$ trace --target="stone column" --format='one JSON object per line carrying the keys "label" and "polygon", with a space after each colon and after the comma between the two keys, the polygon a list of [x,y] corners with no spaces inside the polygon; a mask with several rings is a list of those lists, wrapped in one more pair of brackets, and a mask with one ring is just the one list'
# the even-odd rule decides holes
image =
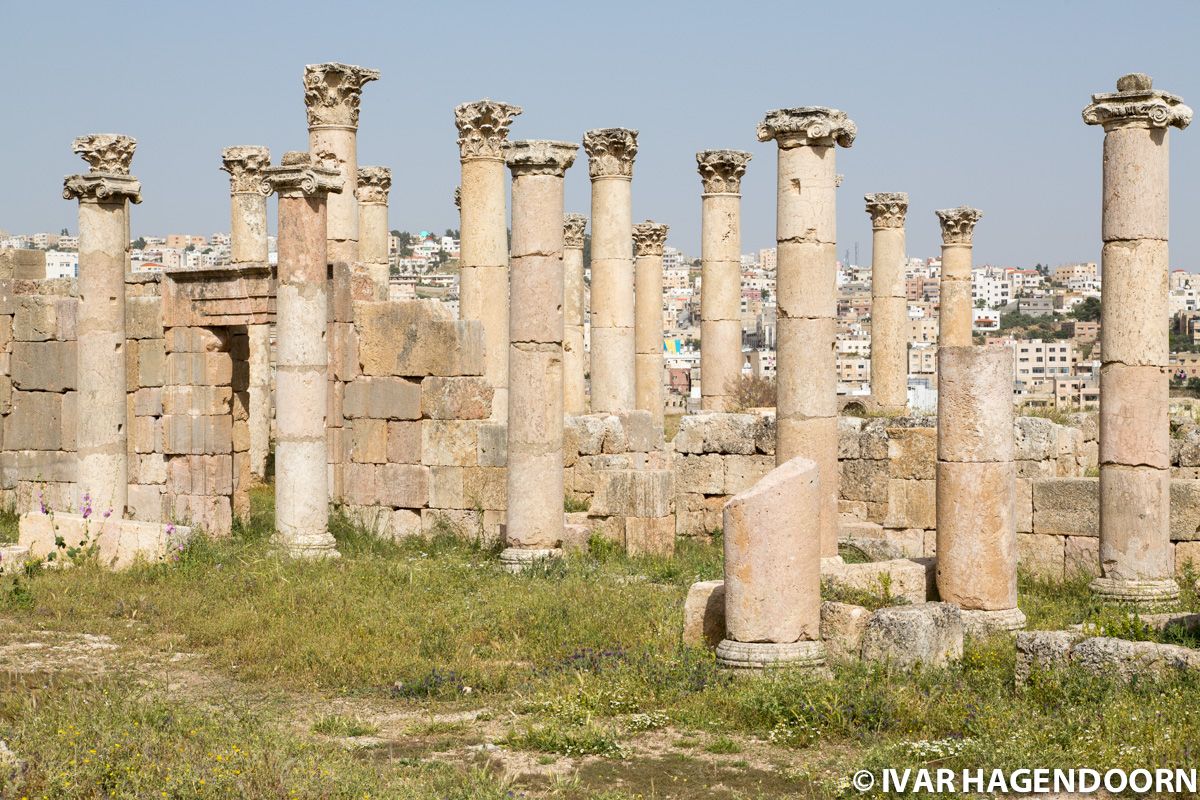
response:
{"label": "stone column", "polygon": [[500,420],[508,418],[509,252],[506,213],[505,167],[503,150],[513,118],[522,113],[521,107],[485,99],[455,107],[455,121],[459,135],[461,169],[460,204],[460,319],[483,321],[485,341],[485,376],[493,389],[492,419]]}
{"label": "stone column", "polygon": [[264,188],[279,195],[277,318],[277,354],[276,539],[294,556],[336,557],[335,540],[328,530],[328,490],[326,428],[328,352],[326,337],[328,312],[326,194],[344,191],[341,175],[308,152],[285,153],[279,166],[266,169]]}
{"label": "stone column", "polygon": [[355,191],[358,205],[359,233],[359,260],[365,267],[377,291],[377,300],[388,300],[390,277],[389,257],[388,198],[392,180],[390,168],[384,167],[362,167],[357,170],[358,185]]}
{"label": "stone column", "polygon": [[564,526],[563,396],[564,278],[563,255],[563,188],[565,171],[573,164],[579,145],[566,142],[535,140],[509,143],[505,159],[512,173],[512,215],[511,305],[509,338],[510,387],[508,412],[506,548],[500,558],[508,569],[518,570],[539,559],[560,555]]}
{"label": "stone column", "polygon": [[741,375],[743,359],[741,314],[740,181],[751,157],[750,153],[733,150],[708,150],[697,153],[696,157],[703,186],[702,200],[701,353],[700,365],[702,410],[732,411],[734,387]]}
{"label": "stone column", "polygon": [[77,423],[78,491],[97,512],[109,511],[119,519],[125,515],[128,495],[127,435],[129,424],[127,402],[125,273],[128,247],[128,204],[141,202],[140,182],[128,173],[136,145],[134,138],[112,134],[94,134],[74,139],[73,150],[91,165],[88,173],[69,176],[64,181],[63,198],[79,200],[79,266],[77,320]]}
{"label": "stone column", "polygon": [[592,412],[614,413],[636,409],[636,366],[634,285],[631,184],[634,160],[637,152],[637,131],[621,128],[588,130],[584,135],[583,146],[588,156],[591,182],[591,280],[590,379]]}
{"label": "stone column", "polygon": [[936,488],[937,585],[942,600],[960,605],[968,632],[1023,629],[1026,617],[1017,607],[1016,471],[1014,461],[1013,404],[1012,400],[1013,350],[1006,345],[978,346],[940,346],[938,350],[938,392]]}
{"label": "stone column", "polygon": [[871,363],[870,379],[871,392],[875,407],[884,412],[903,414],[907,409],[908,342],[908,321],[904,263],[905,259],[905,219],[908,206],[907,193],[876,193],[865,195],[867,213],[871,216],[873,233],[872,252]]}
{"label": "stone column", "polygon": [[632,227],[635,255],[635,367],[636,409],[650,412],[657,428],[661,429],[664,423],[665,405],[663,338],[663,251],[668,231],[667,225],[647,220]]}
{"label": "stone column", "polygon": [[564,216],[564,253],[563,257],[564,277],[564,412],[568,415],[580,415],[586,413],[586,386],[585,375],[587,371],[584,342],[585,289],[583,256],[584,236],[587,219],[583,214],[572,213]]}
{"label": "stone column", "polygon": [[358,262],[359,221],[355,193],[357,185],[357,131],[362,90],[365,84],[380,78],[379,70],[338,63],[306,65],[303,80],[308,120],[310,153],[327,164],[334,164],[343,182],[341,193],[328,197],[327,256],[329,262]]}
{"label": "stone column", "polygon": [[801,454],[816,462],[820,471],[821,503],[819,531],[822,558],[837,558],[839,480],[837,382],[835,350],[836,326],[836,189],[839,182],[835,167],[835,145],[851,147],[858,129],[844,112],[819,106],[769,111],[757,131],[759,141],[776,140],[778,147],[777,214],[777,464],[782,464]]}
{"label": "stone column", "polygon": [[974,228],[983,215],[980,210],[964,206],[936,211],[941,225],[943,241],[941,261],[941,276],[939,286],[939,347],[973,345],[972,335],[974,302],[972,296],[972,253]]}
{"label": "stone column", "polygon": [[1170,535],[1169,377],[1168,298],[1169,127],[1186,128],[1193,113],[1177,96],[1153,88],[1149,75],[1131,74],[1117,80],[1117,92],[1096,94],[1083,112],[1085,124],[1102,126],[1105,132],[1103,149],[1102,288],[1100,410],[1100,576],[1091,582],[1092,591],[1103,600],[1151,606],[1169,603],[1178,597]]}
{"label": "stone column", "polygon": [[[251,265],[267,265],[269,261],[267,214],[267,197],[262,190],[263,171],[271,165],[269,148],[258,146],[235,146],[223,149],[221,169],[230,174],[231,207],[231,261],[234,266]],[[248,414],[250,470],[259,479],[265,478],[270,445],[271,403],[270,325],[247,325],[249,353]]]}

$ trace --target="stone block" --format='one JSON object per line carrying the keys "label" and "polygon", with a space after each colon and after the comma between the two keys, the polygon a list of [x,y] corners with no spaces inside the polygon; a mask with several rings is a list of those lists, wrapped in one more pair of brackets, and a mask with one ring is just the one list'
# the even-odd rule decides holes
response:
{"label": "stone block", "polygon": [[928,480],[910,480],[890,479],[888,485],[887,517],[883,522],[884,527],[904,529],[913,528],[932,529],[936,528],[936,481]]}
{"label": "stone block", "polygon": [[1098,537],[1086,536],[1064,536],[1064,575],[1069,578],[1082,574],[1095,577],[1100,575],[1099,556],[1099,542]]}
{"label": "stone block", "polygon": [[499,422],[482,422],[477,429],[478,444],[477,459],[478,465],[482,467],[505,467],[507,462],[507,425]]}
{"label": "stone block", "polygon": [[894,479],[923,480],[933,480],[937,453],[937,441],[936,430],[927,428],[889,428],[887,432],[888,438],[888,458],[887,463],[890,477]]}
{"label": "stone block", "polygon": [[135,417],[130,428],[130,444],[135,454],[162,453],[163,433],[162,417]]}
{"label": "stone block", "polygon": [[440,302],[418,300],[397,302],[357,302],[354,309],[355,325],[359,340],[360,362],[366,375],[408,377],[482,375],[484,352],[484,334],[481,321],[454,321]]}
{"label": "stone block", "polygon": [[650,555],[669,557],[674,554],[676,521],[673,515],[658,517],[625,517],[625,549],[629,556]]}
{"label": "stone block", "polygon": [[233,468],[231,455],[191,455],[170,457],[166,463],[168,487],[173,494],[192,495],[231,495],[233,490]]}
{"label": "stone block", "polygon": [[756,452],[756,435],[762,423],[760,417],[752,414],[705,413],[684,416],[674,440],[675,451],[683,453],[714,453],[752,455]]}
{"label": "stone block", "polygon": [[1016,530],[1020,533],[1033,533],[1033,485],[1031,479],[1017,478],[1015,482],[1015,510]]}
{"label": "stone block", "polygon": [[126,335],[128,339],[160,339],[165,338],[163,319],[162,299],[158,297],[128,297],[126,301]]}
{"label": "stone block", "polygon": [[391,463],[414,464],[421,464],[422,439],[421,432],[422,423],[418,421],[391,421],[386,423],[387,446],[386,455],[386,460]]}
{"label": "stone block", "polygon": [[164,484],[167,479],[167,471],[166,458],[162,453],[154,453],[136,454],[130,459],[129,468],[130,483],[149,484]]}
{"label": "stone block", "polygon": [[13,391],[12,396],[12,411],[3,419],[3,442],[6,450],[40,450],[57,451],[61,448],[62,418],[62,401],[63,395],[51,392]]}
{"label": "stone block", "polygon": [[1044,579],[1059,581],[1063,580],[1065,569],[1065,537],[1057,535],[1022,533],[1017,536],[1018,566],[1022,571]]}
{"label": "stone block", "polygon": [[1051,534],[1073,536],[1098,536],[1099,524],[1099,481],[1094,478],[1047,478],[1033,481],[1033,532],[1039,534]]}
{"label": "stone block", "polygon": [[65,392],[76,388],[76,343],[55,341],[33,342],[14,341],[11,345],[10,367],[13,386],[23,391]]}
{"label": "stone block", "polygon": [[42,295],[26,295],[19,299],[15,313],[12,318],[12,338],[19,342],[37,342],[55,340],[58,327],[58,309],[60,298]]}
{"label": "stone block", "polygon": [[176,386],[227,386],[231,384],[233,372],[233,362],[228,353],[217,351],[189,352],[175,352],[168,349],[165,360],[165,368],[164,383]]}
{"label": "stone block", "polygon": [[690,586],[684,605],[683,643],[687,645],[715,648],[725,636],[725,593],[723,580],[713,580],[694,583]]}
{"label": "stone block", "polygon": [[569,429],[573,440],[576,444],[578,455],[596,455],[603,452],[605,433],[605,420],[604,416],[588,415],[567,417],[564,422],[564,435]]}
{"label": "stone block", "polygon": [[1200,575],[1200,541],[1188,541],[1177,543],[1175,551],[1175,570],[1177,577],[1183,577],[1185,571],[1189,569],[1196,575]]}
{"label": "stone block", "polygon": [[472,508],[497,511],[504,510],[507,505],[506,469],[495,467],[468,467],[463,470],[463,490],[465,498]]}
{"label": "stone block", "polygon": [[233,394],[230,386],[180,386],[172,385],[163,387],[161,391],[162,403],[162,414],[167,415],[193,415],[218,416],[231,414]]}
{"label": "stone block", "polygon": [[138,387],[160,387],[164,384],[165,370],[165,339],[146,339],[138,342],[137,353],[137,366],[136,375]]}
{"label": "stone block", "polygon": [[135,416],[155,417],[163,415],[162,387],[140,388],[134,395],[134,412]]}
{"label": "stone block", "polygon": [[494,390],[484,378],[476,377],[445,377],[431,376],[421,380],[421,411],[424,416],[432,419],[453,420],[486,420],[490,415]]}
{"label": "stone block", "polygon": [[598,472],[590,513],[599,516],[665,517],[672,513],[671,504],[673,493],[672,473],[668,470],[639,470],[615,469]]}
{"label": "stone block", "polygon": [[192,536],[192,528],[176,525],[125,519],[92,517],[87,519],[75,514],[56,513],[51,515],[33,513],[23,515],[19,524],[19,543],[29,548],[30,558],[45,558],[52,553],[59,553],[56,559],[67,558],[56,546],[56,539],[60,536],[66,547],[95,546],[98,564],[110,569],[123,569],[141,561],[153,563],[162,559]]}
{"label": "stone block", "polygon": [[1017,685],[1025,684],[1034,669],[1046,669],[1064,666],[1068,662],[1070,651],[1073,645],[1084,638],[1081,634],[1069,631],[1022,631],[1016,633],[1015,640],[1017,654],[1015,676]]}
{"label": "stone block", "polygon": [[625,447],[619,452],[650,452],[660,449],[663,445],[664,434],[662,426],[656,423],[653,415],[648,411],[627,411],[618,415],[619,423],[623,431]]}
{"label": "stone block", "polygon": [[862,642],[871,613],[868,609],[860,606],[838,602],[826,601],[821,604],[821,638],[825,645],[827,654],[830,658],[838,660],[855,661],[860,657]]}
{"label": "stone block", "polygon": [[841,497],[850,500],[887,503],[889,494],[889,462],[885,460],[874,460],[857,459],[841,461],[841,478],[840,487]]}
{"label": "stone block", "polygon": [[731,455],[722,457],[724,469],[724,493],[730,495],[737,494],[747,490],[764,477],[776,466],[774,456],[762,455],[745,456],[741,455]]}
{"label": "stone block", "polygon": [[401,378],[363,376],[346,385],[343,401],[343,414],[349,419],[366,417],[378,419],[415,420],[421,418],[421,387],[419,383]]}
{"label": "stone block", "polygon": [[962,655],[964,630],[961,616],[958,607],[943,603],[923,603],[914,605],[883,608],[872,614],[866,625],[861,644],[862,660],[909,668],[918,664],[928,666],[941,666],[960,659]]}
{"label": "stone block", "polygon": [[688,493],[678,495],[676,499],[676,530],[678,536],[700,536],[722,531],[722,510],[727,498],[723,495],[708,496],[699,494]]}
{"label": "stone block", "polygon": [[1014,422],[1014,460],[1043,461],[1051,460],[1057,456],[1058,425],[1049,419],[1038,417],[1015,417]]}
{"label": "stone block", "polygon": [[725,482],[723,456],[716,454],[694,455],[675,453],[672,459],[676,488],[679,493],[712,494],[720,494],[724,492]]}
{"label": "stone block", "polygon": [[213,536],[228,536],[232,530],[232,508],[231,499],[227,496],[165,494],[167,519],[180,520]]}
{"label": "stone block", "polygon": [[130,517],[135,520],[150,522],[164,522],[165,503],[162,485],[158,484],[149,485],[137,484],[129,484],[128,489],[127,504]]}
{"label": "stone block", "polygon": [[913,604],[925,603],[927,596],[926,569],[924,565],[908,559],[891,559],[891,560],[860,563],[840,563],[830,560],[821,565],[821,580],[838,587],[882,595],[885,589],[892,596]]}
{"label": "stone block", "polygon": [[427,465],[450,466],[475,466],[478,462],[478,437],[479,423],[472,421],[426,419],[421,422],[422,445],[421,449],[422,463]]}
{"label": "stone block", "polygon": [[426,466],[403,464],[386,464],[377,467],[375,492],[380,504],[397,508],[418,509],[426,506],[430,498],[430,471]]}
{"label": "stone block", "polygon": [[356,380],[361,374],[359,355],[359,341],[357,331],[352,324],[341,322],[333,322],[328,325],[329,345],[329,372],[338,381],[348,382]]}
{"label": "stone block", "polygon": [[861,458],[860,438],[864,423],[863,419],[859,417],[840,417],[838,419],[839,445],[839,451],[838,455],[840,460],[852,460]]}
{"label": "stone block", "polygon": [[352,421],[352,435],[351,460],[360,463],[372,463],[381,464],[390,461],[389,454],[389,423],[382,419],[374,419],[360,418]]}
{"label": "stone block", "polygon": [[1200,480],[1172,480],[1170,492],[1170,517],[1171,539],[1175,541],[1193,541],[1200,540]]}
{"label": "stone block", "polygon": [[16,280],[27,280],[40,281],[46,279],[46,269],[45,265],[46,257],[45,251],[32,249],[5,248],[0,250],[0,278]]}

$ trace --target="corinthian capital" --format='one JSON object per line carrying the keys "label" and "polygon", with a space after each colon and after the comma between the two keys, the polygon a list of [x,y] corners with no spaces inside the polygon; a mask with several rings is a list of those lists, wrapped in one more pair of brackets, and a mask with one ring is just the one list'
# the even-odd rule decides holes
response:
{"label": "corinthian capital", "polygon": [[76,138],[71,149],[89,163],[91,169],[88,173],[68,176],[64,179],[63,199],[77,199],[81,202],[95,202],[112,203],[128,201],[134,203],[141,203],[140,182],[129,174],[131,162],[136,146],[136,140],[130,137],[116,134],[94,134]]}
{"label": "corinthian capital", "polygon": [[230,174],[231,193],[257,193],[261,192],[263,171],[270,166],[270,150],[263,146],[233,146],[222,149],[222,170]]}
{"label": "corinthian capital", "polygon": [[722,149],[701,151],[695,155],[705,194],[729,193],[735,194],[740,192],[740,181],[752,156],[748,152]]}
{"label": "corinthian capital", "polygon": [[569,213],[564,216],[564,248],[571,248],[580,249],[584,248],[585,230],[587,223],[587,217],[579,213]]}
{"label": "corinthian capital", "polygon": [[355,191],[357,202],[387,204],[392,181],[390,168],[378,166],[358,167],[357,174],[357,187]]}
{"label": "corinthian capital", "polygon": [[115,175],[128,175],[137,142],[133,137],[116,134],[92,134],[79,137],[73,140],[72,151],[79,155],[89,164],[91,172]]}
{"label": "corinthian capital", "polygon": [[942,231],[943,243],[949,245],[953,244],[972,245],[974,227],[983,215],[980,210],[966,206],[949,209],[942,209],[935,212],[939,219]]}
{"label": "corinthian capital", "polygon": [[908,194],[901,192],[889,192],[868,194],[864,196],[866,204],[866,211],[871,216],[873,229],[903,228],[908,207]]}
{"label": "corinthian capital", "polygon": [[757,128],[758,141],[776,140],[781,150],[802,146],[832,146],[836,144],[846,148],[851,147],[857,135],[857,126],[843,111],[825,107],[798,107],[796,108],[770,110]]}
{"label": "corinthian capital", "polygon": [[1183,104],[1181,97],[1159,90],[1154,90],[1151,77],[1140,73],[1132,73],[1118,79],[1116,93],[1102,93],[1092,95],[1092,101],[1082,112],[1084,123],[1090,125],[1101,125],[1106,130],[1125,127],[1160,128],[1176,127],[1182,129],[1187,127],[1192,120],[1193,112],[1191,108]]}
{"label": "corinthian capital", "polygon": [[454,109],[455,122],[459,135],[460,159],[479,158],[503,159],[503,146],[514,117],[522,113],[522,107],[488,99],[461,104]]}
{"label": "corinthian capital", "polygon": [[309,127],[328,126],[357,127],[362,88],[366,83],[380,79],[380,71],[359,66],[336,63],[325,63],[305,66],[303,82]]}
{"label": "corinthian capital", "polygon": [[638,150],[637,145],[638,131],[624,128],[607,128],[587,131],[584,135],[583,146],[589,158],[589,173],[591,178],[606,177],[620,177],[631,178],[634,160]]}
{"label": "corinthian capital", "polygon": [[573,164],[579,147],[576,143],[546,140],[524,140],[505,143],[504,151],[506,162],[514,177],[529,175],[547,175],[563,178],[566,170]]}
{"label": "corinthian capital", "polygon": [[320,196],[329,193],[341,193],[344,182],[338,170],[329,167],[307,151],[289,151],[282,156],[281,165],[264,169],[262,188],[264,194],[276,193],[288,197],[299,197]]}
{"label": "corinthian capital", "polygon": [[668,233],[668,225],[648,220],[632,226],[632,232],[635,252],[636,256],[661,256]]}

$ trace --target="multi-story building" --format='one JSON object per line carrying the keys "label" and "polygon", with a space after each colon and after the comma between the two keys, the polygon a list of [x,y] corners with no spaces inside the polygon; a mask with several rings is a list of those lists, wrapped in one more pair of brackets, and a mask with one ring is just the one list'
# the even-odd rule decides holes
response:
{"label": "multi-story building", "polygon": [[1030,381],[1058,377],[1067,377],[1073,375],[1077,357],[1073,342],[1069,340],[1054,340],[1044,341],[1040,339],[1021,340],[1002,339],[993,341],[1009,343],[1014,349],[1014,378],[1019,381]]}
{"label": "multi-story building", "polygon": [[50,279],[59,278],[73,278],[78,277],[79,253],[73,251],[67,252],[49,249],[46,253],[46,277]]}
{"label": "multi-story building", "polygon": [[777,248],[765,248],[758,251],[758,261],[762,269],[773,274],[777,269]]}
{"label": "multi-story building", "polygon": [[1055,284],[1062,286],[1068,286],[1070,281],[1095,282],[1098,286],[1098,272],[1096,262],[1062,265],[1055,267],[1052,273],[1052,279]]}

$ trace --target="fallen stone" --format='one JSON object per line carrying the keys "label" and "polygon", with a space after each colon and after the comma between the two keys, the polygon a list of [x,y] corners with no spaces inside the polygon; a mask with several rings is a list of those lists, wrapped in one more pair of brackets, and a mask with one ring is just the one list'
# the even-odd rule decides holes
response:
{"label": "fallen stone", "polygon": [[824,601],[821,607],[821,638],[825,645],[828,656],[836,659],[855,660],[860,657],[862,642],[871,613],[867,608],[851,604],[828,601]]}
{"label": "fallen stone", "polygon": [[943,603],[923,603],[918,605],[888,607],[875,612],[868,621],[863,636],[861,653],[863,660],[908,667],[920,664],[927,666],[941,666],[961,658],[963,649],[963,626],[959,609],[954,605]]}
{"label": "fallen stone", "polygon": [[723,579],[692,583],[685,601],[683,639],[684,644],[715,648],[725,636],[725,591]]}

